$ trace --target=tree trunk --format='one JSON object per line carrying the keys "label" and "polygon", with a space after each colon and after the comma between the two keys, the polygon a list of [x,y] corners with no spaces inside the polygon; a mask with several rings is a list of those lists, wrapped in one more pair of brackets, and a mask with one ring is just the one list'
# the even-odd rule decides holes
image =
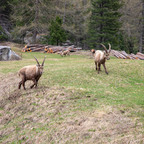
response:
{"label": "tree trunk", "polygon": [[142,2],[142,30],[141,39],[141,43],[140,52],[144,53],[144,0]]}
{"label": "tree trunk", "polygon": [[59,40],[57,38],[57,47],[59,44]]}
{"label": "tree trunk", "polygon": [[36,39],[37,33],[36,27],[33,32],[33,43],[36,43]]}
{"label": "tree trunk", "polygon": [[63,21],[63,25],[65,23],[66,11],[66,0],[64,2],[64,10]]}
{"label": "tree trunk", "polygon": [[35,17],[34,22],[35,24],[33,34],[33,43],[36,43],[36,37],[38,33],[37,29],[39,16],[39,0],[35,0]]}
{"label": "tree trunk", "polygon": [[139,52],[142,52],[142,32],[141,30],[140,34],[139,47]]}

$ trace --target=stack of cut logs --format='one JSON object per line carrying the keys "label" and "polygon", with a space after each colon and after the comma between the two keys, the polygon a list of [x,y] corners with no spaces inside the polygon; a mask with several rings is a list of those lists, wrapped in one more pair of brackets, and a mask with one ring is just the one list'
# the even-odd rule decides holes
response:
{"label": "stack of cut logs", "polygon": [[32,44],[30,45],[26,45],[22,50],[22,52],[31,52],[44,51],[44,45],[36,44]]}
{"label": "stack of cut logs", "polygon": [[26,45],[22,50],[22,52],[38,52],[53,53],[57,53],[62,51],[69,50],[70,52],[74,52],[83,49],[81,48],[75,48],[74,45],[70,46],[58,46],[46,45],[36,44],[32,44],[30,45]]}
{"label": "stack of cut logs", "polygon": [[132,54],[128,54],[124,51],[122,51],[112,50],[111,52],[111,56],[112,55],[118,58],[123,59],[137,59],[144,60],[144,54],[143,54],[139,52],[136,54],[137,55],[130,53]]}
{"label": "stack of cut logs", "polygon": [[[70,46],[56,46],[48,45],[36,44],[32,44],[30,45],[26,45],[22,50],[22,52],[38,52],[53,53],[60,53],[62,51],[69,50],[71,52],[75,52],[79,50],[82,50],[82,48],[75,48],[74,45]],[[139,52],[135,55],[136,54],[128,54],[124,51],[111,50],[111,55],[121,59],[137,59],[144,60],[144,54],[143,54]]]}

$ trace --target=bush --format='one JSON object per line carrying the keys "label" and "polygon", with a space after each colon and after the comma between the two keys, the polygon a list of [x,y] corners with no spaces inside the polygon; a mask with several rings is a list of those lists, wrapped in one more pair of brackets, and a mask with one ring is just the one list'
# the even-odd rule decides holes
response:
{"label": "bush", "polygon": [[67,38],[65,30],[62,28],[62,19],[61,18],[57,16],[55,20],[56,21],[51,21],[51,24],[49,29],[50,31],[50,36],[51,37],[47,36],[47,40],[49,41],[49,44],[55,45],[54,44],[58,45],[61,44],[61,43],[66,41],[66,36]]}
{"label": "bush", "polygon": [[127,52],[128,53],[136,53],[137,51],[135,47],[136,41],[137,40],[133,37],[130,37],[126,34],[124,32],[120,32],[118,36],[119,38],[119,44],[118,42],[119,47],[118,50],[123,50]]}

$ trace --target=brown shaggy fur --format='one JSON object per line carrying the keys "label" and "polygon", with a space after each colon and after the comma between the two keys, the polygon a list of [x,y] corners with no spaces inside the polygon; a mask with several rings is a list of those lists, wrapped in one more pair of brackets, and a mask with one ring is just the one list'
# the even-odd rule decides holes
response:
{"label": "brown shaggy fur", "polygon": [[20,80],[18,88],[20,89],[22,84],[25,91],[26,90],[25,86],[25,82],[28,80],[32,80],[34,84],[30,86],[32,87],[29,88],[33,88],[34,86],[37,87],[37,85],[38,81],[41,76],[43,72],[43,69],[45,58],[44,59],[42,65],[40,65],[36,58],[35,58],[38,64],[37,65],[27,66],[24,67],[20,69],[18,73],[21,78],[21,82]]}
{"label": "brown shaggy fur", "polygon": [[70,56],[70,51],[68,50],[61,52],[61,56],[65,56],[68,55]]}
{"label": "brown shaggy fur", "polygon": [[98,75],[100,70],[101,72],[101,64],[102,64],[105,70],[105,73],[108,74],[105,64],[106,60],[109,60],[110,59],[109,56],[111,50],[111,46],[109,43],[109,52],[103,44],[100,44],[104,47],[105,51],[104,52],[100,50],[94,51],[96,50],[91,50],[93,54],[94,52],[94,56],[95,62],[96,70],[98,70]]}

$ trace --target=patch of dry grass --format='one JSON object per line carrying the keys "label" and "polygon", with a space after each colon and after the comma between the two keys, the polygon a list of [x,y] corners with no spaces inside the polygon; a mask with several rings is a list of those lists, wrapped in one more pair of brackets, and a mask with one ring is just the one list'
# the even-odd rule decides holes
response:
{"label": "patch of dry grass", "polygon": [[104,106],[99,109],[92,111],[88,113],[83,112],[83,113],[80,112],[75,118],[66,120],[61,126],[61,131],[63,131],[59,133],[63,139],[60,141],[65,143],[67,142],[71,142],[70,140],[73,134],[73,143],[77,143],[77,142],[81,141],[81,143],[94,143],[104,143],[102,144],[109,143],[113,144],[115,143],[119,144],[128,143],[141,143],[144,141],[143,134],[141,133],[143,129],[141,128],[142,124],[141,123],[137,123],[129,118],[128,119],[127,114],[123,114],[119,111],[118,111],[114,108],[108,106]]}
{"label": "patch of dry grass", "polygon": [[[82,96],[78,94],[80,91],[84,93],[85,89],[77,89],[62,87],[52,87],[42,86],[40,81],[40,86],[36,89],[27,89],[27,91],[21,90],[16,90],[16,84],[20,79],[14,79],[16,75],[11,73],[7,78],[3,78],[1,82],[3,89],[1,89],[0,114],[1,118],[0,119],[0,134],[2,143],[39,143],[88,143],[116,143],[120,144],[127,143],[143,143],[143,125],[139,121],[139,119],[132,119],[129,115],[130,111],[118,109],[116,107],[103,105],[96,109],[82,110],[76,110],[78,107],[84,105],[76,102],[80,100],[84,100],[91,101],[91,96]],[[31,86],[29,81],[29,83],[27,83],[27,87]],[[110,95],[112,93],[106,92]]]}

